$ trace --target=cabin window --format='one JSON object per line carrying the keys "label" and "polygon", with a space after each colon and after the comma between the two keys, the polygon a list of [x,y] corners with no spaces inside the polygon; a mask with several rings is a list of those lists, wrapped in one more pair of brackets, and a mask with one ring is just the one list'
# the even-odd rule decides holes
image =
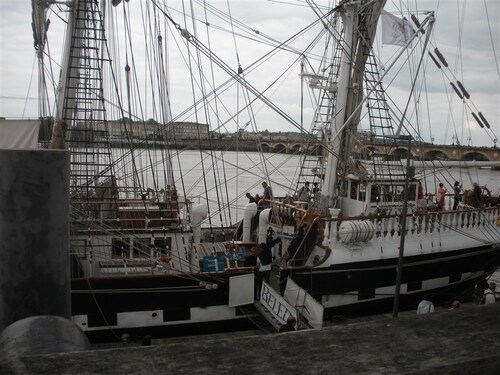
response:
{"label": "cabin window", "polygon": [[410,184],[409,188],[408,197],[408,201],[415,201],[416,199],[416,194],[417,186],[414,184]]}
{"label": "cabin window", "polygon": [[85,239],[77,239],[75,240],[71,240],[71,255],[73,255],[81,259],[86,259],[87,257],[87,248],[91,248],[88,245],[88,241]]}
{"label": "cabin window", "polygon": [[343,197],[348,197],[348,186],[349,186],[347,181],[342,181],[341,186],[340,184],[340,188],[341,194],[339,194]]}
{"label": "cabin window", "polygon": [[357,183],[351,182],[350,198],[353,199],[357,199],[357,195],[358,185]]}
{"label": "cabin window", "polygon": [[404,185],[396,185],[395,184],[393,194],[394,192],[394,201],[397,202],[402,202],[404,199]]}
{"label": "cabin window", "polygon": [[404,197],[404,185],[384,185],[383,187],[382,185],[383,192],[384,202],[402,202]]}
{"label": "cabin window", "polygon": [[393,193],[390,185],[386,185],[388,186],[382,186],[383,192],[383,198],[384,202],[393,202]]}
{"label": "cabin window", "polygon": [[379,190],[379,186],[375,185],[371,186],[370,202],[378,202],[380,198]]}
{"label": "cabin window", "polygon": [[138,239],[134,240],[134,244],[133,253],[134,257],[149,257],[150,255],[151,243],[150,245],[150,240],[149,238],[147,239]]}
{"label": "cabin window", "polygon": [[130,247],[128,239],[121,239],[113,238],[112,241],[112,256],[115,258],[128,257],[129,247]]}
{"label": "cabin window", "polygon": [[170,238],[165,238],[155,239],[154,242],[155,249],[157,253],[155,256],[164,256],[168,255],[171,249],[171,240],[173,240],[169,237]]}
{"label": "cabin window", "polygon": [[366,199],[366,185],[360,184],[359,187],[359,200],[364,202]]}

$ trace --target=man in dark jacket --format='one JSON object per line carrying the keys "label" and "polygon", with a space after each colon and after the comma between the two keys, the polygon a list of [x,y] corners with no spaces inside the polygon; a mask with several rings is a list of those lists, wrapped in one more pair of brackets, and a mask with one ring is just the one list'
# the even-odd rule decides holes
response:
{"label": "man in dark jacket", "polygon": [[480,208],[481,204],[481,197],[482,199],[481,189],[477,183],[474,183],[473,185],[472,198],[472,206],[475,208]]}
{"label": "man in dark jacket", "polygon": [[257,256],[257,273],[256,294],[256,298],[259,298],[262,286],[262,281],[264,280],[269,284],[271,270],[272,260],[272,255],[271,250],[266,243],[261,243],[252,249]]}

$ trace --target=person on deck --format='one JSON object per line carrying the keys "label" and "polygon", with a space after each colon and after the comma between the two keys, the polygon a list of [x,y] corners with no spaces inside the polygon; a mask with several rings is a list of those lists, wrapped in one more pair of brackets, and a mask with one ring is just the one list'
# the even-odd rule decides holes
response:
{"label": "person on deck", "polygon": [[437,205],[439,210],[443,210],[445,205],[445,196],[447,191],[446,190],[443,183],[439,183],[439,186],[437,192]]}
{"label": "person on deck", "polygon": [[453,210],[457,210],[459,204],[462,198],[461,197],[461,187],[459,182],[457,181],[455,181],[453,189],[454,191],[454,201]]}
{"label": "person on deck", "polygon": [[319,193],[319,189],[318,182],[315,182],[313,183],[312,194],[315,195],[318,193]]}
{"label": "person on deck", "polygon": [[257,256],[257,268],[258,270],[257,275],[256,294],[256,298],[259,298],[263,279],[269,284],[271,271],[272,261],[272,254],[271,250],[266,243],[261,243],[254,248],[255,253]]}
{"label": "person on deck", "polygon": [[267,183],[265,180],[262,184],[263,190],[263,194],[258,201],[258,207],[259,211],[267,207],[270,207],[270,203],[269,201],[273,195],[272,189],[271,188]]}
{"label": "person on deck", "polygon": [[309,203],[311,191],[309,185],[310,187],[310,183],[309,182],[305,182],[304,186],[301,188],[297,194],[298,200],[302,202],[306,202],[306,209],[308,201]]}
{"label": "person on deck", "polygon": [[290,265],[295,265],[296,261],[295,257],[298,252],[299,248],[305,246],[305,225],[301,225],[298,229],[297,232],[291,241],[286,251],[286,256],[285,254],[286,259],[290,262]]}
{"label": "person on deck", "polygon": [[270,199],[273,195],[271,187],[268,185],[266,181],[264,181],[263,183],[262,181],[262,186],[264,190],[263,189],[263,194],[262,198],[265,199]]}
{"label": "person on deck", "polygon": [[257,203],[257,201],[251,194],[247,192],[246,195],[247,199],[248,197],[249,203]]}
{"label": "person on deck", "polygon": [[424,198],[423,187],[422,183],[423,182],[419,181],[418,188],[418,199],[422,199]]}
{"label": "person on deck", "polygon": [[267,232],[266,241],[267,247],[271,250],[273,262],[277,257],[278,254],[279,256],[279,250],[280,249],[275,249],[275,245],[279,243],[281,243],[281,238],[279,237],[274,238],[275,232],[271,227],[269,227]]}
{"label": "person on deck", "polygon": [[479,183],[474,182],[473,184],[472,199],[472,206],[475,208],[480,208],[481,204],[481,200],[482,196],[481,189],[478,184]]}

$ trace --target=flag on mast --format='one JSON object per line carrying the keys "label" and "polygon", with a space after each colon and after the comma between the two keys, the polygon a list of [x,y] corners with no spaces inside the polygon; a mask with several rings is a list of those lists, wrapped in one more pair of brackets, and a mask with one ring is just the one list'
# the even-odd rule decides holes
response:
{"label": "flag on mast", "polygon": [[385,44],[399,45],[402,46],[406,44],[407,42],[415,32],[409,21],[405,19],[401,19],[383,10],[382,11],[382,43]]}

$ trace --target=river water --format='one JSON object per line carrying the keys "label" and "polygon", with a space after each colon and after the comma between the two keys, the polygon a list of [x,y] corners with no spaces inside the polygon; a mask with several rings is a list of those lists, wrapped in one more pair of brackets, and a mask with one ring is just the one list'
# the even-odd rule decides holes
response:
{"label": "river water", "polygon": [[[252,196],[263,194],[262,182],[267,181],[271,186],[275,197],[293,196],[296,191],[301,159],[299,155],[267,153],[227,151],[223,153],[211,153],[204,151],[183,150],[172,151],[171,162],[176,187],[180,197],[184,196],[192,202],[199,203],[210,202],[210,211],[213,220],[223,221],[225,225],[231,225],[242,219],[244,206],[248,201],[245,195],[248,191]],[[489,168],[475,167],[444,166],[435,161],[434,166],[430,163],[423,169],[416,164],[416,176],[422,179],[425,194],[435,194],[437,185],[442,182],[449,193],[453,193],[453,183],[458,180],[464,189],[472,189],[473,183],[478,182],[481,186],[485,186],[495,195],[500,195],[500,172]],[[161,152],[157,150],[155,155],[141,156],[137,162],[141,171],[146,171],[151,160],[155,161],[156,169],[155,176],[164,176],[163,168],[164,164]],[[154,183],[151,176],[145,174],[142,179],[144,190],[151,188],[158,191],[166,186],[165,182]],[[452,197],[448,196],[445,208],[450,209],[452,205]],[[219,215],[219,206],[226,214]]]}
{"label": "river water", "polygon": [[[294,194],[297,187],[296,183],[300,165],[300,156],[296,155],[250,152],[225,152],[223,157],[224,161],[224,168],[221,159],[215,173],[218,181],[227,181],[227,185],[215,183],[214,170],[208,166],[208,154],[204,154],[205,162],[203,167],[200,163],[200,152],[194,151],[181,151],[178,158],[181,162],[181,167],[173,165],[177,189],[181,192],[185,192],[191,200],[201,202],[207,199],[214,203],[219,200],[226,204],[228,203],[237,210],[242,207],[248,201],[245,197],[245,193],[249,192],[253,195],[263,193],[261,182],[268,181],[272,187],[274,195],[278,197]],[[464,168],[456,166],[443,166],[437,164],[424,170],[417,167],[416,172],[417,176],[422,176],[424,180],[425,193],[435,194],[437,185],[442,181],[449,193],[453,193],[453,185],[455,181],[459,181],[464,189],[472,189],[473,182],[477,182],[482,186],[486,186],[493,194],[499,194],[500,184],[500,171],[496,171],[489,168],[478,168],[474,167]],[[447,205],[447,208],[451,203],[451,196]]]}

